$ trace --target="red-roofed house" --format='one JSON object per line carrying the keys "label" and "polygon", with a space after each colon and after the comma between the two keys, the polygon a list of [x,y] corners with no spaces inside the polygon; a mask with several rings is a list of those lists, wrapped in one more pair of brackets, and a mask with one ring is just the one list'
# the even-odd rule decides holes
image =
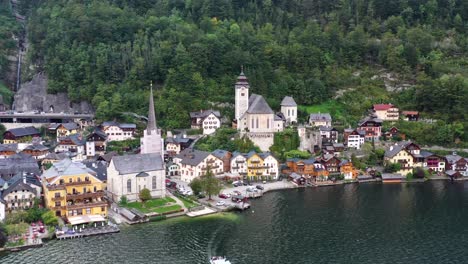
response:
{"label": "red-roofed house", "polygon": [[389,104],[374,104],[373,108],[374,112],[377,117],[378,118],[384,121],[397,121],[399,118],[399,109],[394,106],[395,105]]}
{"label": "red-roofed house", "polygon": [[404,111],[402,112],[403,118],[406,121],[418,121],[419,117],[419,112],[417,111]]}

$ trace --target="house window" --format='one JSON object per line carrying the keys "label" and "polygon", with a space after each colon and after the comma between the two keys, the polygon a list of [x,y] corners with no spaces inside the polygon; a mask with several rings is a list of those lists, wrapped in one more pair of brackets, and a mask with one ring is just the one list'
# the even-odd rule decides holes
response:
{"label": "house window", "polygon": [[131,181],[129,178],[127,181],[127,193],[131,193],[131,184],[132,186]]}
{"label": "house window", "polygon": [[57,207],[61,206],[61,202],[57,201],[56,203],[55,201],[55,206]]}
{"label": "house window", "polygon": [[91,214],[91,208],[86,208],[86,214]]}
{"label": "house window", "polygon": [[101,212],[105,212],[105,207],[101,207]]}
{"label": "house window", "polygon": [[157,186],[156,181],[157,181],[156,176],[153,176],[152,179],[152,189],[155,190]]}

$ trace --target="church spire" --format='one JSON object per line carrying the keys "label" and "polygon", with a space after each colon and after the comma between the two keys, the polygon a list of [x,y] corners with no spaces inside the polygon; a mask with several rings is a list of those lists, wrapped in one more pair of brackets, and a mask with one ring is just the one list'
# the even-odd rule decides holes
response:
{"label": "church spire", "polygon": [[147,134],[151,134],[151,131],[155,131],[157,130],[156,125],[156,121],[154,103],[152,86],[152,82],[151,80],[150,89],[149,108],[148,117],[147,130]]}

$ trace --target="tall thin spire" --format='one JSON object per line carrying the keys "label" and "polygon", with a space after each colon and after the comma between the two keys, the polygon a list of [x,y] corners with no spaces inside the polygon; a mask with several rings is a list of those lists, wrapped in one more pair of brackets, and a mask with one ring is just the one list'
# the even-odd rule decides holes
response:
{"label": "tall thin spire", "polygon": [[155,130],[155,131],[157,130],[156,125],[156,121],[154,103],[152,85],[152,81],[151,81],[150,85],[150,89],[149,108],[148,117],[147,130],[147,134],[151,134],[151,131]]}

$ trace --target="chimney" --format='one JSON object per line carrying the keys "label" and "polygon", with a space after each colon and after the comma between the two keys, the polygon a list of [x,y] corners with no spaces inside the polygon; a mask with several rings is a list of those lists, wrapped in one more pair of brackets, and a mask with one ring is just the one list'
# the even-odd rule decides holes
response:
{"label": "chimney", "polygon": [[457,155],[457,153],[458,152],[454,151],[453,150],[452,155]]}
{"label": "chimney", "polygon": [[26,173],[23,172],[22,177],[23,183],[26,184]]}
{"label": "chimney", "polygon": [[393,146],[390,146],[390,151],[394,150],[393,149]]}

